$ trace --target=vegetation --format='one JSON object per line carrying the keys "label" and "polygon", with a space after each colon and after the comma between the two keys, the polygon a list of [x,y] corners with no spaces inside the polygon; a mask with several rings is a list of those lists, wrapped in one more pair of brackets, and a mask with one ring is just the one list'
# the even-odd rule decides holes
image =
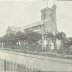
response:
{"label": "vegetation", "polygon": [[34,32],[30,30],[26,30],[25,32],[26,38],[26,40],[28,43],[29,44],[37,43],[40,39],[41,40],[42,37],[40,33]]}
{"label": "vegetation", "polygon": [[[41,48],[42,50],[42,45],[38,43],[40,42],[38,41],[42,41],[42,35],[40,33],[31,31],[32,30],[25,30],[25,32],[24,33],[19,31],[20,32],[15,33],[17,34],[12,33],[4,35],[5,36],[0,37],[0,44],[3,44],[4,48],[20,49],[32,51],[42,51]],[[55,35],[52,34],[54,33],[48,33],[44,34],[44,37],[51,40],[53,42],[54,46],[54,51],[61,54],[67,54],[72,55],[72,37],[69,37],[67,38],[65,33],[64,32],[60,32]],[[57,45],[56,43],[58,39],[61,43],[60,47],[59,48],[58,50]]]}
{"label": "vegetation", "polygon": [[[25,33],[21,32],[20,31],[15,34],[13,33],[7,34],[0,38],[0,43],[3,43],[4,48],[14,48],[12,49],[16,48],[14,49],[19,48],[24,48],[22,49],[26,48],[25,49],[33,50],[39,49],[37,48],[42,47],[38,45],[38,41],[41,40],[42,36],[40,33],[34,32],[30,30],[26,30],[28,31],[25,31]],[[36,46],[36,49],[35,48]],[[33,49],[33,48],[34,48],[35,49]]]}

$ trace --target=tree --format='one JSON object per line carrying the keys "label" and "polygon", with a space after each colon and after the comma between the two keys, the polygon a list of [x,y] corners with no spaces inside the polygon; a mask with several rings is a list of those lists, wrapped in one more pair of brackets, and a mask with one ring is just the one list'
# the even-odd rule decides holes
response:
{"label": "tree", "polygon": [[64,41],[66,41],[66,34],[64,32],[60,32],[56,34],[55,37],[57,39],[61,41],[61,46],[60,44],[59,52],[64,53],[65,51],[65,46]]}
{"label": "tree", "polygon": [[15,35],[16,34],[10,33],[11,34],[6,34],[0,38],[2,39],[0,40],[3,46],[5,47],[13,45],[16,45],[17,41]]}
{"label": "tree", "polygon": [[12,33],[7,36],[8,38],[7,43],[11,45],[16,45],[17,41],[15,34]]}
{"label": "tree", "polygon": [[60,32],[56,34],[55,37],[57,39],[61,40],[65,38],[66,38],[66,34],[64,32]]}
{"label": "tree", "polygon": [[66,38],[66,40],[64,42],[66,53],[71,54],[72,54],[72,37],[70,37]]}
{"label": "tree", "polygon": [[23,40],[26,40],[26,36],[23,32],[19,31],[18,31],[15,36],[16,36],[18,43],[21,42],[21,43],[25,41]]}
{"label": "tree", "polygon": [[0,37],[0,46],[3,47],[2,37]]}
{"label": "tree", "polygon": [[8,39],[8,37],[9,36],[5,35],[1,37],[1,43],[6,43]]}
{"label": "tree", "polygon": [[26,40],[27,40],[29,44],[37,43],[37,41],[41,40],[42,36],[41,34],[30,30],[26,30],[25,32],[26,36]]}
{"label": "tree", "polygon": [[11,33],[9,34],[7,36],[7,34],[2,37],[2,43],[4,43],[6,45],[15,45],[17,42],[15,35],[16,34]]}

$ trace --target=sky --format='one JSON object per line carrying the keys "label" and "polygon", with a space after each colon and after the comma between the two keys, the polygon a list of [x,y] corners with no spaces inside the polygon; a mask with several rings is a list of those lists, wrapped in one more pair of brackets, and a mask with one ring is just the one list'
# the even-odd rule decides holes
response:
{"label": "sky", "polygon": [[[46,7],[47,7],[47,1],[43,0],[42,1],[40,0],[28,0],[30,1],[26,0],[28,1],[23,0],[21,1],[0,1],[0,36],[3,36],[4,35],[6,31],[8,26],[17,26],[22,27],[29,24],[36,22],[41,20],[41,15],[40,10]],[[58,31],[60,32],[64,32],[66,33],[68,37],[72,36],[72,31],[71,33],[72,29],[72,1],[55,1],[56,6],[57,5],[56,17],[57,27]],[[50,0],[52,1],[48,1],[48,7],[52,7],[52,6],[54,2],[54,1]]]}

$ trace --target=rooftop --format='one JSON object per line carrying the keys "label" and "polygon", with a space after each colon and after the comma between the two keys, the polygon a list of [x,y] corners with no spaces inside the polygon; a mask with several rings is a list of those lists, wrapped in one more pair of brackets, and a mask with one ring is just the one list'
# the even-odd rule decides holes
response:
{"label": "rooftop", "polygon": [[40,21],[30,24],[23,26],[24,29],[36,26],[44,24],[44,22],[48,21],[49,20],[51,19],[46,19],[41,21]]}

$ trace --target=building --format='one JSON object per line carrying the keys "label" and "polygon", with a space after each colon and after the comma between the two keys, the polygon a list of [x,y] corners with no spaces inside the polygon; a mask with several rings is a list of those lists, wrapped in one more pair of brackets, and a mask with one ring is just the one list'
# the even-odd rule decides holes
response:
{"label": "building", "polygon": [[56,6],[55,3],[52,7],[52,8],[47,7],[41,10],[41,21],[31,24],[24,28],[24,30],[27,29],[32,30],[36,32],[38,32],[42,34],[49,32],[50,32],[54,34],[58,33],[57,32],[56,18]]}
{"label": "building", "polygon": [[42,35],[46,33],[50,32],[54,34],[58,33],[57,32],[56,18],[56,6],[57,5],[53,4],[52,8],[47,7],[41,10],[41,21],[34,23],[31,24],[23,27],[22,28],[13,26],[9,27],[11,26],[9,26],[6,32],[7,34],[11,33],[15,33],[19,31],[23,31],[22,32],[27,29],[29,30],[33,30],[33,31],[41,33]]}
{"label": "building", "polygon": [[25,26],[23,27],[9,26],[6,32],[6,34],[14,33],[15,34],[19,31],[24,32],[26,30],[31,30],[35,32],[41,33],[42,35],[42,39],[43,40],[39,41],[39,44],[43,45],[42,46],[42,51],[47,51],[48,47],[49,48],[51,49],[51,47],[53,51],[54,48],[52,40],[47,38],[46,40],[46,36],[45,38],[44,34],[49,33],[53,33],[54,36],[58,31],[57,32],[56,18],[56,7],[55,2],[51,8],[47,7],[41,10],[41,21],[36,22]]}
{"label": "building", "polygon": [[24,31],[23,27],[19,27],[13,26],[8,26],[6,33],[7,34],[14,33],[15,34],[19,31],[24,32]]}

